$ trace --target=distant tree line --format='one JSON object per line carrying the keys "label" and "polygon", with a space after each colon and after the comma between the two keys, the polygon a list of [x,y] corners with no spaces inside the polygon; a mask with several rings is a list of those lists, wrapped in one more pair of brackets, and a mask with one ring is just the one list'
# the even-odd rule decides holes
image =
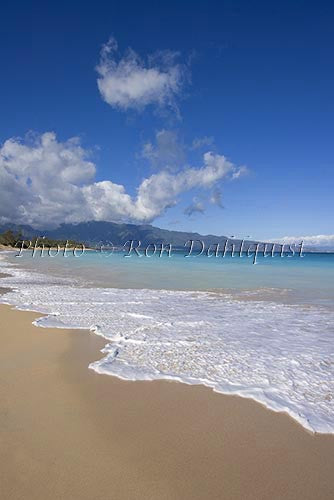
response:
{"label": "distant tree line", "polygon": [[21,247],[28,248],[34,247],[41,248],[44,246],[45,248],[64,247],[66,244],[68,248],[75,247],[81,245],[81,243],[74,240],[53,239],[45,237],[34,237],[30,239],[25,239],[20,231],[15,233],[11,230],[8,230],[0,234],[0,245],[12,247]]}
{"label": "distant tree line", "polygon": [[0,234],[0,244],[4,245],[5,246],[9,246],[13,247],[20,241],[22,241],[22,237],[21,233],[15,233],[10,230],[8,230]]}

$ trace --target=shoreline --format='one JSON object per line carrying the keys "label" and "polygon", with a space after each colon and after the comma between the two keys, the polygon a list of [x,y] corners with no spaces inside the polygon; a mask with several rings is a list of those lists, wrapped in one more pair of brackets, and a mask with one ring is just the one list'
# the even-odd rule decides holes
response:
{"label": "shoreline", "polygon": [[[198,378],[187,379],[186,377],[171,376],[151,376],[143,377],[131,376],[129,377],[108,369],[104,370],[103,363],[106,357],[101,355],[99,360],[91,360],[88,366],[99,374],[111,375],[123,380],[137,381],[144,380],[150,381],[157,380],[165,380],[182,383],[188,385],[203,386],[217,393],[229,396],[232,395],[254,401],[270,411],[281,413],[285,413],[300,425],[308,432],[312,434],[334,435],[332,428],[325,420],[325,425],[312,425],[312,421],[304,413],[298,413],[298,408],[291,407],[287,404],[275,404],[275,399],[270,400],[252,393],[248,393],[244,388],[239,390],[230,390],[230,386],[217,388],[206,379]],[[60,323],[58,327],[55,322],[48,323],[48,319],[54,315],[54,310],[49,308],[48,312],[44,310],[43,314],[37,306],[27,310],[38,315],[37,320],[34,324],[40,327],[57,329],[62,328],[87,331],[87,322],[70,322]],[[106,335],[95,333],[104,339],[104,343],[103,348],[107,346],[110,340]],[[15,308],[19,311],[27,311],[26,307],[22,307],[22,310],[19,305]],[[11,276],[10,269],[9,272],[2,273],[1,277]],[[10,301],[2,303],[11,305],[15,304],[15,300]],[[3,291],[10,291],[10,285]],[[44,271],[43,275],[49,275]],[[262,375],[266,377],[266,372]],[[42,304],[44,299],[42,296]],[[102,369],[99,368],[102,364]]]}
{"label": "shoreline", "polygon": [[256,498],[331,499],[334,489],[332,459],[334,452],[334,435],[312,435],[286,414],[273,412],[256,402],[235,396],[215,393],[209,388],[166,381],[130,382],[88,370],[88,363],[99,356],[105,340],[86,330],[47,329],[35,327],[31,322],[41,314],[18,311],[6,305],[0,305],[1,324],[0,331],[2,348],[0,353],[1,391],[0,475],[3,494],[6,499],[30,498],[39,499],[107,498],[128,499],[251,499]]}

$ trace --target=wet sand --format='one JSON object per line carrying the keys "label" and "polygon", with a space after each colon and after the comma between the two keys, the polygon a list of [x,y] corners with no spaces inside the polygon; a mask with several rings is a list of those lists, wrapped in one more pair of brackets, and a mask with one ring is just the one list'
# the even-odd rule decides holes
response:
{"label": "wet sand", "polygon": [[90,362],[99,358],[104,342],[91,332],[35,328],[31,323],[38,314],[17,311],[2,305],[0,311],[0,478],[1,499],[65,500],[84,499],[146,500],[283,499],[334,499],[334,436],[310,434],[285,414],[271,412],[255,402],[237,397],[215,394],[208,388],[165,381],[143,382],[126,382],[113,377],[98,375],[87,368]]}

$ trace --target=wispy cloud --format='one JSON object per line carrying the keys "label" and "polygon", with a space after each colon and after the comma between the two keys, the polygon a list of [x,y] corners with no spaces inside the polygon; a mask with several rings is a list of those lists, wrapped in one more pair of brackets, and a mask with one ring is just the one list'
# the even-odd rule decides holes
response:
{"label": "wispy cloud", "polygon": [[176,131],[162,129],[156,133],[155,140],[155,144],[149,141],[144,144],[141,153],[141,157],[149,161],[149,162],[154,169],[166,169],[174,171],[185,165],[186,157],[185,146],[179,139]]}
{"label": "wispy cloud", "polygon": [[205,136],[200,138],[195,138],[192,142],[191,149],[195,150],[198,149],[205,147],[210,146],[214,143],[214,138],[212,137]]}
{"label": "wispy cloud", "polygon": [[204,203],[196,198],[194,198],[192,204],[185,208],[184,213],[185,215],[190,216],[194,215],[195,213],[199,213],[204,214],[205,212]]}
{"label": "wispy cloud", "polygon": [[33,141],[7,140],[0,149],[0,222],[15,222],[21,224],[30,224],[36,227],[57,225],[63,222],[77,222],[91,220],[150,222],[176,204],[181,194],[196,188],[211,190],[220,180],[237,178],[243,167],[238,167],[221,155],[208,152],[203,155],[201,168],[187,167],[176,173],[164,170],[143,179],[139,185],[135,197],[130,196],[123,185],[114,183],[110,180],[95,182],[96,168],[90,157],[90,152],[82,147],[77,137],[64,142],[58,142],[55,133],[49,132],[35,137]]}
{"label": "wispy cloud", "polygon": [[224,207],[222,201],[222,193],[220,189],[219,188],[215,188],[211,194],[210,198],[210,202],[215,205],[223,209]]}
{"label": "wispy cloud", "polygon": [[334,235],[308,235],[304,236],[285,236],[280,238],[268,240],[268,241],[273,242],[283,243],[290,244],[295,244],[293,243],[300,244],[302,240],[306,246],[333,247],[334,249]]}
{"label": "wispy cloud", "polygon": [[102,48],[99,63],[96,68],[99,75],[97,82],[103,100],[113,107],[123,110],[134,109],[140,109],[152,104],[161,107],[169,106],[177,110],[176,98],[180,94],[188,75],[188,66],[178,62],[180,54],[169,51],[160,51],[143,60],[134,50],[128,49],[123,56],[119,56],[118,46],[115,38],[111,38]]}

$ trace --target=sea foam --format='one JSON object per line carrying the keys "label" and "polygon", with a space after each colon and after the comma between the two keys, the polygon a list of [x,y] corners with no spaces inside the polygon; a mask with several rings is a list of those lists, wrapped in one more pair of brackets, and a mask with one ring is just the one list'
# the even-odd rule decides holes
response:
{"label": "sea foam", "polygon": [[326,307],[282,304],[268,301],[236,300],[223,293],[132,289],[90,288],[61,279],[25,270],[0,260],[0,268],[12,276],[2,279],[3,286],[14,289],[1,297],[0,302],[11,304],[20,309],[37,311],[47,315],[35,320],[36,325],[43,327],[62,327],[90,329],[107,340],[101,358],[88,366],[97,372],[132,380],[172,379],[191,384],[203,384],[218,392],[251,398],[276,411],[284,411],[310,431],[322,433],[334,433],[334,312]]}

